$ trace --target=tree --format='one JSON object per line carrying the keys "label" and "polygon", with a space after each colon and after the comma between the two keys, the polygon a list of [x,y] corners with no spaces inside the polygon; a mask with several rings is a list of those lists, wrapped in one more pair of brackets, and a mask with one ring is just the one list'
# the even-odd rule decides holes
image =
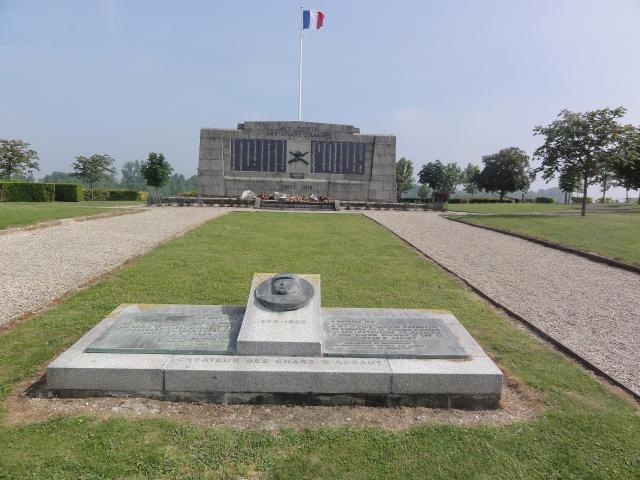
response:
{"label": "tree", "polygon": [[437,193],[440,191],[441,187],[444,183],[444,179],[445,175],[444,166],[438,159],[434,162],[430,162],[422,166],[418,174],[418,180],[421,185],[426,185],[432,189],[432,200],[436,200]]}
{"label": "tree", "polygon": [[47,183],[82,183],[82,181],[71,173],[55,171],[44,176],[40,181]]}
{"label": "tree", "polygon": [[483,156],[482,160],[484,167],[477,178],[477,183],[480,188],[488,192],[498,192],[501,201],[507,192],[513,192],[518,190],[527,191],[533,179],[533,175],[529,167],[529,157],[524,151],[516,147],[509,147],[501,150],[495,154]]}
{"label": "tree", "polygon": [[586,215],[586,201],[588,186],[597,182],[598,177],[605,168],[618,147],[618,140],[620,129],[617,119],[623,116],[626,110],[622,107],[614,109],[607,108],[583,113],[575,113],[568,110],[562,110],[555,121],[545,127],[537,126],[533,130],[535,135],[541,135],[545,137],[544,144],[537,148],[534,154],[534,158],[543,160],[539,170],[543,172],[543,179],[551,179],[558,173],[569,170],[575,171],[583,183],[582,206],[581,216]]}
{"label": "tree", "polygon": [[156,193],[158,188],[162,186],[168,182],[173,171],[173,169],[170,164],[166,161],[164,155],[161,153],[150,152],[147,160],[142,164],[141,171],[142,175],[145,179],[147,184],[156,188]]}
{"label": "tree", "polygon": [[38,155],[36,151],[29,148],[30,144],[20,139],[14,140],[4,139],[0,139],[0,178],[4,178],[11,181],[11,175],[22,175],[31,176],[34,170],[39,170]]}
{"label": "tree", "polygon": [[431,194],[431,193],[428,186],[423,184],[419,187],[418,192],[418,196],[423,203],[425,203],[429,198]]}
{"label": "tree", "polygon": [[630,189],[638,190],[638,204],[640,204],[640,127],[636,127],[632,125],[624,125],[620,133],[619,144],[619,148],[615,153],[610,162],[614,178],[616,179],[616,185],[624,188],[626,193],[626,200],[628,203],[628,193]]}
{"label": "tree", "polygon": [[106,154],[94,154],[89,157],[81,156],[76,157],[76,161],[72,165],[74,171],[72,175],[81,179],[84,183],[89,185],[91,193],[91,199],[94,199],[94,185],[99,181],[103,179],[108,179],[116,173],[114,166],[114,161],[112,157]]}
{"label": "tree", "polygon": [[558,184],[559,188],[564,192],[564,204],[569,203],[569,198],[574,191],[578,190],[581,181],[579,176],[576,171],[571,169],[567,169],[560,173]]}
{"label": "tree", "polygon": [[477,182],[478,178],[477,178],[480,173],[480,169],[478,165],[468,164],[463,173],[463,177],[462,181],[464,185],[466,193],[473,195],[479,190]]}
{"label": "tree", "polygon": [[449,195],[455,191],[455,187],[460,183],[462,176],[461,170],[456,163],[451,163],[444,165],[439,159],[434,162],[429,162],[420,169],[418,176],[420,184],[429,186],[432,190],[432,197],[435,202],[444,202],[448,199]]}
{"label": "tree", "polygon": [[129,161],[125,162],[121,170],[121,179],[120,184],[123,188],[139,190],[143,190],[146,186],[146,182],[141,172],[142,162],[136,160],[134,161]]}
{"label": "tree", "polygon": [[463,180],[463,175],[462,171],[458,165],[455,162],[447,164],[444,168],[444,183],[442,187],[442,190],[447,193],[447,199],[450,194],[455,192],[456,188]]}
{"label": "tree", "polygon": [[399,201],[402,193],[406,192],[412,187],[414,182],[413,177],[414,168],[411,160],[410,160],[403,157],[396,162],[396,177],[397,197]]}

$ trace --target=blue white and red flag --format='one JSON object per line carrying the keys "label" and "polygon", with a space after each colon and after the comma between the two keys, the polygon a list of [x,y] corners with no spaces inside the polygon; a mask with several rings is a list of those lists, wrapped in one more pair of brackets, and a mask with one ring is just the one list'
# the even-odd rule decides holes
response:
{"label": "blue white and red flag", "polygon": [[320,29],[323,25],[325,16],[323,12],[315,10],[303,10],[303,29]]}

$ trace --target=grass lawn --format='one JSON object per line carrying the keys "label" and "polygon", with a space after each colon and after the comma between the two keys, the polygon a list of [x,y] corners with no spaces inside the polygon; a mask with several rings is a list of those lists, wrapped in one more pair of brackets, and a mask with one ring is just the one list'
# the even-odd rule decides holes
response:
{"label": "grass lawn", "polygon": [[574,210],[580,210],[580,205],[571,204],[567,205],[554,203],[550,204],[522,203],[505,203],[501,204],[448,204],[447,209],[451,211],[456,211],[476,213],[515,213],[548,212]]}
{"label": "grass lawn", "polygon": [[640,266],[640,211],[632,213],[589,213],[584,217],[577,216],[497,215],[484,216],[476,215],[465,216],[463,220],[532,236],[577,248],[586,251],[592,252]]}
{"label": "grass lawn", "polygon": [[139,202],[26,202],[0,202],[0,229],[66,218],[113,212],[112,208],[105,208],[106,206],[113,207],[130,204],[143,204]]}
{"label": "grass lawn", "polygon": [[[236,478],[463,479],[468,478],[627,479],[640,478],[640,411],[637,405],[616,395],[582,369],[497,315],[480,299],[410,249],[386,230],[360,215],[339,215],[245,212],[226,215],[160,247],[97,284],[70,297],[66,302],[19,325],[16,329],[0,337],[0,478]],[[90,416],[61,418],[23,426],[8,426],[2,421],[5,397],[15,383],[31,377],[121,303],[245,304],[253,273],[268,271],[312,272],[322,274],[324,306],[438,308],[451,310],[500,364],[538,392],[546,406],[534,420],[507,425],[466,427],[433,423],[394,433],[377,428],[314,428],[303,431],[285,430],[278,434],[210,428],[163,420],[98,419]]]}

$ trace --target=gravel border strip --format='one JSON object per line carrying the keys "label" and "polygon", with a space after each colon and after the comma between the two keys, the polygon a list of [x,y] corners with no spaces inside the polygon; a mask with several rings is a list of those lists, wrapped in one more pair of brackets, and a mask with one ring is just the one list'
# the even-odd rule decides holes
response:
{"label": "gravel border strip", "polygon": [[[11,227],[4,229],[0,229],[0,235],[6,235],[19,232],[35,230],[56,226],[71,222],[81,222],[101,219],[124,215],[140,213],[144,210],[141,209],[131,209],[115,212],[102,213],[91,215],[65,218],[20,226],[15,227]],[[106,207],[110,209],[114,207]]]}
{"label": "gravel border strip", "polygon": [[[365,215],[369,219],[387,230],[421,256],[429,260],[447,272],[461,282],[475,293],[510,316],[522,322],[530,331],[553,345],[572,359],[576,361],[584,367],[630,395],[636,402],[640,403],[640,395],[593,364],[589,361],[524,318],[491,297],[480,289],[473,285],[457,274],[422,251],[418,247],[378,221]],[[467,224],[467,222],[460,222]]]}
{"label": "gravel border strip", "polygon": [[581,250],[572,247],[520,233],[510,231],[488,226],[482,225],[467,221],[462,218],[455,218],[444,214],[440,217],[453,221],[499,233],[530,241],[547,247],[556,249],[584,257],[594,261],[640,274],[640,267],[608,257],[594,253]]}

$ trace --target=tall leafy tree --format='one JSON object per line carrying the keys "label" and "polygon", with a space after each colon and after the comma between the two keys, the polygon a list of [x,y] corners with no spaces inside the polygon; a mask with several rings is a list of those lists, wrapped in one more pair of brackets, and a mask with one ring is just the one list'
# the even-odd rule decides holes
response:
{"label": "tall leafy tree", "polygon": [[138,160],[133,161],[126,161],[121,169],[121,177],[120,184],[123,188],[139,190],[143,190],[146,186],[146,182],[141,172],[142,164],[143,163]]}
{"label": "tall leafy tree", "polygon": [[94,197],[94,185],[101,180],[106,180],[111,178],[116,172],[114,165],[114,160],[110,155],[104,154],[94,154],[89,157],[81,156],[76,157],[75,161],[72,165],[74,171],[72,175],[81,179],[85,184],[89,185],[92,200]]}
{"label": "tall leafy tree", "polygon": [[440,192],[445,180],[445,171],[444,166],[440,160],[436,160],[435,162],[429,162],[421,167],[418,173],[418,180],[421,185],[427,185],[432,191],[432,200],[436,199],[437,192]]}
{"label": "tall leafy tree", "polygon": [[582,216],[586,215],[586,202],[588,186],[597,182],[600,174],[605,170],[613,155],[619,147],[618,143],[621,127],[616,120],[623,116],[626,110],[622,107],[612,109],[607,108],[581,113],[577,113],[566,110],[562,110],[555,121],[546,126],[535,126],[533,135],[540,135],[544,137],[544,143],[534,152],[534,158],[542,160],[539,170],[543,172],[543,178],[548,180],[565,171],[572,170],[581,178],[583,191],[582,198]]}
{"label": "tall leafy tree", "polygon": [[482,160],[484,167],[477,178],[477,183],[480,188],[488,192],[498,192],[501,201],[507,193],[520,190],[527,191],[534,177],[529,165],[529,156],[522,150],[516,147],[509,147],[501,150],[497,153],[491,155],[483,156]]}
{"label": "tall leafy tree", "polygon": [[462,178],[462,174],[461,170],[456,163],[451,163],[444,165],[439,159],[434,162],[429,162],[421,168],[418,174],[419,183],[428,186],[432,189],[432,197],[434,201],[446,201],[450,194],[454,192],[456,187],[460,182]]}
{"label": "tall leafy tree", "polygon": [[173,169],[162,153],[158,153],[150,152],[147,160],[143,164],[141,168],[141,172],[147,183],[150,186],[156,187],[157,190],[168,182],[171,176]]}
{"label": "tall leafy tree", "polygon": [[403,157],[396,162],[396,176],[397,198],[400,199],[402,193],[406,192],[413,186],[414,182],[413,176],[414,170],[413,164],[411,160],[410,160]]}
{"label": "tall leafy tree", "polygon": [[459,166],[455,162],[446,164],[444,168],[444,183],[442,187],[442,190],[447,193],[447,197],[455,192],[456,188],[463,180],[463,173]]}
{"label": "tall leafy tree", "polygon": [[27,177],[31,177],[34,170],[39,170],[38,155],[36,151],[29,148],[31,144],[19,139],[14,140],[6,139],[0,139],[0,178],[4,178],[10,180],[12,175],[23,175]]}
{"label": "tall leafy tree", "polygon": [[463,172],[462,177],[462,182],[467,193],[474,195],[479,189],[477,182],[478,180],[478,175],[480,174],[480,170],[479,166],[469,163]]}
{"label": "tall leafy tree", "polygon": [[624,188],[626,193],[626,200],[628,203],[628,192],[632,189],[638,191],[638,204],[640,204],[640,128],[632,125],[625,125],[620,132],[619,147],[611,160],[611,166],[614,178],[616,179],[616,185]]}

